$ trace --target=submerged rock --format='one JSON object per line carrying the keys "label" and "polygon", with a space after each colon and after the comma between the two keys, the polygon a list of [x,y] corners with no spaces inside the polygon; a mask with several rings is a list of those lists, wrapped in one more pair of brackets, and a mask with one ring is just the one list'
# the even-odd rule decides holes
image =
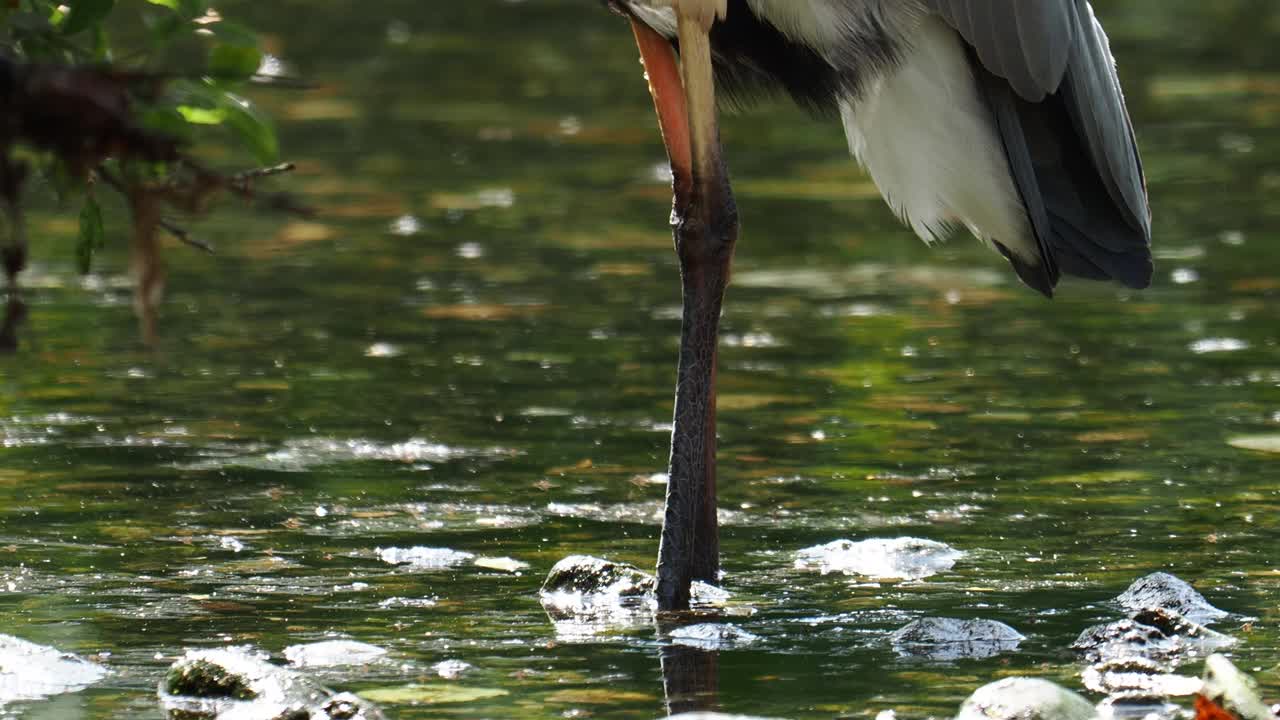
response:
{"label": "submerged rock", "polygon": [[453,568],[470,560],[475,556],[471,553],[444,548],[419,547],[405,548],[390,547],[377,549],[379,557],[383,562],[395,565],[408,565],[411,570],[440,570]]}
{"label": "submerged rock", "polygon": [[1094,707],[1080,695],[1046,680],[1029,678],[1007,678],[984,686],[975,691],[962,705],[955,720],[1090,720],[1097,716]]}
{"label": "submerged rock", "polygon": [[51,647],[36,644],[13,636],[0,634],[0,707],[8,702],[38,700],[59,694],[77,692],[95,683],[107,674],[107,670],[101,666]]}
{"label": "submerged rock", "polygon": [[467,672],[473,669],[473,666],[467,662],[455,659],[451,659],[435,663],[431,667],[441,678],[448,679],[457,679]]}
{"label": "submerged rock", "polygon": [[1168,573],[1156,572],[1135,580],[1115,601],[1132,613],[1150,610],[1163,610],[1171,612],[1194,623],[1208,625],[1230,614],[1213,606],[1188,583]]}
{"label": "submerged rock", "polygon": [[1256,683],[1252,678],[1239,671],[1229,660],[1220,655],[1211,655],[1206,661],[1203,683],[1202,695],[1220,707],[1233,713],[1242,720],[1275,720],[1275,716],[1259,696]]}
{"label": "submerged rock", "polygon": [[234,648],[190,651],[172,665],[160,683],[158,693],[162,706],[170,718],[186,720],[381,720],[382,715],[375,706],[349,693],[335,693],[304,674],[268,662],[266,655],[242,648]]}
{"label": "submerged rock", "polygon": [[918,657],[939,661],[947,661],[967,658],[981,659],[1016,650],[1019,644],[1025,637],[1013,628],[1001,622],[982,619],[924,618],[914,621],[894,632],[889,638],[895,650],[900,656]]}
{"label": "submerged rock", "polygon": [[847,575],[860,575],[878,579],[919,580],[951,569],[964,553],[940,542],[918,538],[904,537],[888,539],[870,539],[857,542],[844,539],[800,550],[796,553],[795,566],[799,569],[816,570],[824,574],[838,572]]}
{"label": "submerged rock", "polygon": [[673,643],[706,650],[730,650],[743,648],[753,644],[759,640],[759,636],[733,625],[721,623],[702,623],[680,627],[670,632],[669,637]]}
{"label": "submerged rock", "polygon": [[1098,704],[1097,709],[1099,717],[1108,720],[1187,720],[1187,714],[1180,705],[1167,701],[1163,696],[1156,696],[1132,694],[1121,694],[1108,697]]}
{"label": "submerged rock", "polygon": [[348,640],[330,640],[313,643],[296,645],[285,648],[283,655],[293,665],[299,667],[332,667],[365,665],[383,658],[387,653],[386,649],[370,644]]}

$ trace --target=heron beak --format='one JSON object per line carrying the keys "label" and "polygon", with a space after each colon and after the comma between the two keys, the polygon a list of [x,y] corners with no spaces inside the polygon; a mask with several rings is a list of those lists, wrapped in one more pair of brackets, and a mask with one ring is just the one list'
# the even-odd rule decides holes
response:
{"label": "heron beak", "polygon": [[727,177],[721,157],[709,34],[710,24],[714,16],[709,19],[690,16],[678,12],[678,34],[681,51],[679,64],[670,42],[645,24],[633,18],[631,22],[644,65],[673,174],[677,211],[689,209],[695,202],[694,196],[713,197],[723,193],[722,185],[727,185]]}
{"label": "heron beak", "polygon": [[692,157],[689,113],[683,83],[673,47],[667,39],[639,20],[632,18],[631,23],[655,107],[660,130],[667,150],[677,196],[688,193],[692,177]]}

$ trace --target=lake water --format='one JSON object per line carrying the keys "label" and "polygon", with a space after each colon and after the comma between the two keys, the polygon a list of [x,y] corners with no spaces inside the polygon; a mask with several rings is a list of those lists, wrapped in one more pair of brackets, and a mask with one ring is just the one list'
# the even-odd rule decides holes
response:
{"label": "lake water", "polygon": [[[655,717],[665,712],[660,640],[647,625],[585,637],[557,632],[536,597],[545,572],[566,554],[587,553],[650,567],[656,554],[679,320],[679,281],[669,233],[664,156],[625,21],[581,0],[325,3],[228,1],[223,12],[266,31],[273,52],[317,87],[256,93],[280,121],[285,154],[301,168],[283,183],[323,211],[312,223],[229,210],[193,226],[219,249],[213,258],[173,246],[159,347],[142,349],[128,302],[123,214],[111,213],[111,249],[85,279],[74,273],[74,213],[43,212],[27,284],[31,313],[18,353],[0,361],[0,631],[100,659],[113,673],[87,691],[0,711],[29,718],[156,717],[155,682],[183,649],[247,643],[278,654],[286,646],[340,636],[388,648],[392,661],[320,675],[335,687],[357,691],[425,683],[438,702],[385,706],[391,717]],[[1280,455],[1241,447],[1280,435],[1280,55],[1280,13],[1270,2],[1097,2],[1114,39],[1150,178],[1158,259],[1155,287],[1142,293],[1076,280],[1052,303],[1019,286],[1003,260],[966,237],[930,250],[900,226],[848,158],[836,123],[773,104],[725,120],[724,139],[744,225],[723,325],[720,450],[724,585],[735,597],[725,620],[759,639],[719,654],[719,708],[791,718],[948,716],[976,686],[1007,675],[1045,676],[1077,689],[1084,663],[1068,646],[1085,626],[1119,615],[1107,601],[1148,571],[1173,571],[1237,617],[1219,627],[1241,639],[1233,657],[1280,697]],[[916,582],[888,582],[796,569],[796,551],[833,540],[909,536],[944,542],[966,553],[951,570]],[[1017,650],[984,660],[931,661],[898,656],[887,634],[923,616],[999,619],[1028,636]],[[474,555],[437,570],[385,563],[380,549],[445,548]],[[451,681],[432,667],[447,659],[473,666]]]}

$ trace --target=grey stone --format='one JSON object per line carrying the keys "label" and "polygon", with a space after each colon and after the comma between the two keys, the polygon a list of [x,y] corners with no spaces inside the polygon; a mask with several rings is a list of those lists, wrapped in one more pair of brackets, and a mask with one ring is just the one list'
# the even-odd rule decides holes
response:
{"label": "grey stone", "polygon": [[1206,625],[1226,617],[1228,613],[1211,605],[1205,598],[1188,583],[1168,573],[1156,572],[1140,578],[1132,583],[1115,601],[1132,613],[1148,610],[1159,609],[1170,611],[1194,623]]}
{"label": "grey stone", "polygon": [[189,720],[381,720],[383,716],[376,706],[348,693],[338,694],[302,673],[270,663],[266,654],[244,647],[189,651],[171,666],[157,689],[160,702],[169,717]]}
{"label": "grey stone", "polygon": [[1014,651],[1025,637],[1013,628],[1001,622],[982,619],[924,618],[914,621],[894,632],[889,638],[896,652],[903,657],[916,657],[946,661],[968,658],[977,659],[991,657],[1005,652]]}
{"label": "grey stone", "polygon": [[744,648],[759,641],[759,636],[733,625],[721,623],[701,623],[681,627],[669,632],[669,638],[673,643],[708,650],[730,650]]}
{"label": "grey stone", "polygon": [[544,596],[558,593],[586,595],[603,595],[624,598],[631,597],[640,598],[652,593],[654,589],[654,577],[631,565],[583,555],[572,555],[561,560],[551,569],[539,592]]}
{"label": "grey stone", "polygon": [[1137,612],[1134,617],[1086,628],[1071,646],[1082,652],[1090,662],[1126,661],[1132,658],[1144,658],[1176,665],[1195,657],[1207,655],[1216,650],[1235,644],[1235,639],[1183,618],[1168,610],[1154,609]]}
{"label": "grey stone", "polygon": [[1096,717],[1095,708],[1080,695],[1046,680],[1030,678],[1007,678],[978,688],[962,705],[955,720],[1090,720]]}
{"label": "grey stone", "polygon": [[[541,604],[554,624],[557,636],[562,641],[591,641],[606,633],[634,629],[652,621],[657,606],[655,593],[656,581],[653,576],[631,565],[583,555],[574,555],[563,558],[551,569],[539,592]],[[691,588],[691,606],[695,609],[720,608],[729,602],[730,594],[722,589],[701,581],[695,581]]]}
{"label": "grey stone", "polygon": [[1082,675],[1083,684],[1089,690],[1128,700],[1132,706],[1140,701],[1149,701],[1153,704],[1162,704],[1165,698],[1192,695],[1200,691],[1202,684],[1199,679],[1170,673],[1168,665],[1149,658],[1135,656],[1099,662],[1087,667]]}

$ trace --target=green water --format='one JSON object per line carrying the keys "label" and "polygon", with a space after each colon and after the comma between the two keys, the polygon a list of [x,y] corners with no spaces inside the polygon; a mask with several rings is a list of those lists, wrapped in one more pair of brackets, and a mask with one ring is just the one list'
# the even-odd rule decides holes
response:
{"label": "green water", "polygon": [[[113,674],[82,693],[0,711],[28,717],[156,717],[157,677],[186,648],[248,643],[276,652],[291,644],[341,636],[389,648],[394,662],[320,675],[335,687],[357,691],[416,683],[500,691],[466,702],[386,706],[391,717],[653,717],[665,712],[659,641],[643,626],[585,641],[559,637],[535,597],[544,573],[565,554],[588,553],[651,566],[668,436],[679,303],[661,147],[625,22],[581,0],[432,2],[226,3],[225,13],[268,31],[274,50],[317,88],[258,94],[281,120],[283,145],[301,170],[285,183],[324,211],[308,225],[231,210],[194,226],[219,248],[214,258],[173,247],[159,348],[142,350],[129,307],[123,223],[93,276],[74,274],[73,221],[51,209],[41,217],[22,350],[0,362],[0,631],[100,659]],[[761,640],[719,657],[719,708],[782,717],[947,716],[974,687],[1012,673],[1048,677],[1077,688],[1083,663],[1068,647],[1083,627],[1119,614],[1104,602],[1148,571],[1171,570],[1241,617],[1221,627],[1242,639],[1233,656],[1280,697],[1280,456],[1232,447],[1232,437],[1280,434],[1280,169],[1280,13],[1268,2],[1098,2],[1120,60],[1148,169],[1158,248],[1157,283],[1147,292],[1069,281],[1052,303],[1017,285],[1001,259],[966,238],[930,250],[900,227],[847,157],[836,125],[777,105],[725,120],[724,137],[745,223],[725,317],[720,419],[724,585],[756,612],[727,618]],[[918,583],[879,583],[794,569],[794,551],[831,540],[910,535],[946,542],[968,554],[950,571]],[[995,618],[1029,636],[1016,653],[946,664],[896,657],[886,634],[922,615]],[[474,566],[415,572],[381,562],[378,547],[440,547],[528,563],[518,573]],[[430,666],[450,658],[475,666],[458,680],[440,680]]]}

